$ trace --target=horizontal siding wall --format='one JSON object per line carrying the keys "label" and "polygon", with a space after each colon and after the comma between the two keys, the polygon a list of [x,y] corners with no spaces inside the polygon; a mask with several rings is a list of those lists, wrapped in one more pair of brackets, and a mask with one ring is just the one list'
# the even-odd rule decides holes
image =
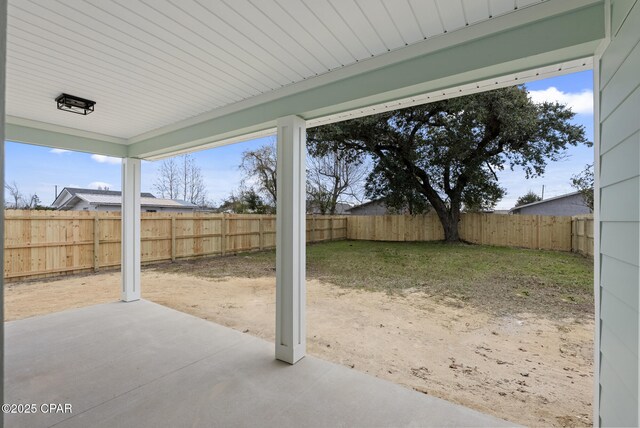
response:
{"label": "horizontal siding wall", "polygon": [[600,150],[598,154],[600,162],[600,258],[600,382],[599,423],[604,426],[638,426],[639,307],[640,237],[640,30],[640,6],[636,0],[612,0],[612,36],[610,44],[600,60]]}

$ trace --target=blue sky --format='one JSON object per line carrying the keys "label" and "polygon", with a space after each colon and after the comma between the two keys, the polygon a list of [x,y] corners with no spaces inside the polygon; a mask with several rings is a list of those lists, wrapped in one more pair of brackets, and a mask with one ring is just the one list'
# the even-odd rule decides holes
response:
{"label": "blue sky", "polygon": [[[64,186],[93,188],[106,185],[113,190],[120,190],[120,160],[75,152],[61,151],[43,147],[7,142],[5,149],[6,168],[5,175],[7,183],[15,181],[25,196],[36,193],[46,206],[54,200],[55,184],[60,191]],[[511,208],[518,197],[530,190],[540,194],[544,184],[546,198],[573,191],[570,185],[570,177],[583,169],[585,165],[593,161],[593,148],[579,147],[569,149],[566,159],[548,165],[544,177],[526,180],[521,170],[499,172],[500,183],[507,189],[507,195],[498,205],[499,210]],[[532,82],[526,85],[535,101],[556,100],[570,105],[577,114],[573,122],[585,126],[588,140],[593,141],[592,71],[578,73]],[[209,199],[218,204],[240,185],[241,176],[238,167],[242,151],[260,146],[274,137],[269,137],[198,152],[193,154],[204,175]],[[160,162],[143,162],[142,173],[142,190],[154,193],[153,186]]]}

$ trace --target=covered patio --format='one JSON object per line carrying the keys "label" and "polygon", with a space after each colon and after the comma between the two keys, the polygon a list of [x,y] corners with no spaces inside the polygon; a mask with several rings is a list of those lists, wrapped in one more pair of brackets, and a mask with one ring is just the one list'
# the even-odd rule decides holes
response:
{"label": "covered patio", "polygon": [[[306,128],[383,111],[491,89],[588,68],[594,68],[596,177],[595,208],[596,386],[594,390],[594,421],[599,425],[637,425],[640,418],[638,402],[640,219],[640,126],[640,4],[634,0],[338,1],[275,0],[264,2],[210,0],[181,2],[111,1],[62,2],[2,0],[0,10],[1,81],[6,83],[6,104],[0,129],[6,140],[122,158],[122,301],[126,303],[98,306],[6,324],[5,402],[74,401],[74,415],[38,415],[36,424],[164,426],[225,424],[310,425],[496,425],[496,420],[312,358],[305,357],[305,190]],[[277,277],[275,350],[261,341],[140,300],[140,200],[141,162],[277,133]],[[95,110],[86,115],[60,111],[54,102],[64,93],[95,102]],[[7,425],[30,422],[7,415]]]}
{"label": "covered patio", "polygon": [[5,418],[6,426],[17,427],[58,426],[62,427],[257,426],[298,427],[303,426],[337,427],[342,426],[475,426],[500,427],[514,424],[367,375],[346,367],[307,357],[293,367],[273,359],[272,345],[249,335],[143,300],[128,304],[116,303],[98,305],[8,323],[6,327],[6,402],[73,403],[72,413],[8,414]]}

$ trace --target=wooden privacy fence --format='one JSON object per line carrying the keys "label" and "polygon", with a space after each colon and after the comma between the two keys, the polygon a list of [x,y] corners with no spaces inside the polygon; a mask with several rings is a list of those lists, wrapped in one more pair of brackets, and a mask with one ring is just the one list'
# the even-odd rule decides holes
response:
{"label": "wooden privacy fence", "polygon": [[[5,278],[12,280],[93,271],[120,265],[121,233],[120,213],[96,212],[25,211],[6,210],[5,215]],[[142,213],[141,228],[141,241],[142,262],[146,263],[274,248],[276,221],[275,215],[233,215],[209,214]],[[586,256],[593,255],[593,219],[591,215],[571,217],[522,215],[463,214],[459,227],[461,239],[478,244],[578,252]],[[429,241],[445,239],[438,217],[431,214],[422,216],[307,216],[306,242],[315,242],[344,239],[383,241]]]}
{"label": "wooden privacy fence", "polygon": [[565,216],[517,215],[477,214],[463,214],[460,226],[460,235],[463,240],[474,243],[487,245],[563,251],[571,251],[571,217]]}
{"label": "wooden privacy fence", "polygon": [[[5,210],[5,261],[4,276],[8,279],[21,279],[93,271],[120,265],[121,249],[121,224],[119,212],[26,211],[17,210]],[[141,224],[141,242],[142,262],[146,263],[274,248],[275,242],[276,218],[272,215],[183,214],[174,213],[142,213]],[[308,216],[306,238],[310,242],[345,239],[347,234],[346,218],[342,216]]]}
{"label": "wooden privacy fence", "polygon": [[572,251],[587,256],[594,256],[594,238],[593,215],[589,214],[590,215],[581,215],[572,217]]}
{"label": "wooden privacy fence", "polygon": [[[475,214],[462,214],[459,227],[460,237],[465,241],[484,245],[507,246],[565,251],[571,251],[572,247],[571,229],[572,217],[558,216]],[[427,241],[444,239],[444,233],[438,217],[434,214],[419,216],[400,215],[396,216],[349,216],[347,222],[347,238],[357,240],[402,241]]]}

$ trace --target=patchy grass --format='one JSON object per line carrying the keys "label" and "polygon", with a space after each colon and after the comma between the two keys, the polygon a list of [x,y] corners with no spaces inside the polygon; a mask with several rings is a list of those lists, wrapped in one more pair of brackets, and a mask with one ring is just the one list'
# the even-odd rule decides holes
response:
{"label": "patchy grass", "polygon": [[[559,252],[434,242],[407,243],[356,241],[338,241],[307,246],[307,276],[343,287],[397,293],[418,291],[459,304],[466,303],[500,314],[513,314],[523,312],[537,313],[559,317],[593,315],[593,274],[592,261],[575,254]],[[217,258],[202,259],[155,266],[151,269],[169,272],[182,272],[210,278],[275,276],[275,251],[264,251]]]}

